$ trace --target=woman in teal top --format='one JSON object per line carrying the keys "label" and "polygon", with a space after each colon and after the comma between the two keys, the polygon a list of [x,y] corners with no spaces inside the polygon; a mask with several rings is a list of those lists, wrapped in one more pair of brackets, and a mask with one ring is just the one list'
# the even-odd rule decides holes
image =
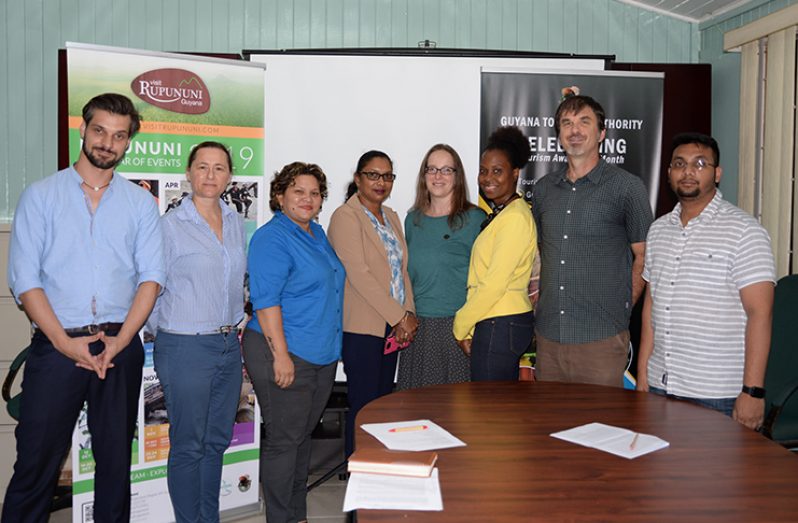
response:
{"label": "woman in teal top", "polygon": [[486,214],[468,201],[467,185],[461,158],[450,145],[437,144],[428,151],[421,164],[418,177],[415,203],[405,219],[405,232],[409,254],[408,270],[413,288],[419,325],[416,337],[411,345],[400,353],[398,384],[399,390],[438,384],[462,382],[470,379],[469,360],[459,348],[452,334],[453,316],[466,300],[466,282],[472,245]]}

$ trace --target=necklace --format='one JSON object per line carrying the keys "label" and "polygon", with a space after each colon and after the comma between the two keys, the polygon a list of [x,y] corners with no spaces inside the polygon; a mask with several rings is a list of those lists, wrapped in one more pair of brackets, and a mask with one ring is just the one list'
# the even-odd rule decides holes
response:
{"label": "necklace", "polygon": [[517,193],[513,193],[505,202],[499,205],[495,206],[490,214],[485,219],[480,226],[480,231],[484,230],[496,217],[506,206],[516,199],[520,198],[520,195]]}
{"label": "necklace", "polygon": [[81,183],[90,189],[92,189],[96,192],[97,192],[109,186],[110,185],[110,181],[107,183],[103,185],[99,186],[93,186],[89,184],[84,180]]}

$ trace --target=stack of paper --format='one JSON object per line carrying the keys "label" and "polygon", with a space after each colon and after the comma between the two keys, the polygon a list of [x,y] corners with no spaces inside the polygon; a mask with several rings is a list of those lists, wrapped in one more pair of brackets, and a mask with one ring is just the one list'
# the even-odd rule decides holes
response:
{"label": "stack of paper", "polygon": [[438,469],[434,468],[429,478],[422,478],[361,473],[351,473],[346,490],[343,509],[346,512],[358,509],[420,510],[427,510],[442,511],[443,507],[438,475]]}
{"label": "stack of paper", "polygon": [[601,450],[624,458],[632,459],[668,447],[670,443],[655,436],[639,433],[626,429],[598,423],[591,423],[567,430],[551,434],[550,436],[576,444]]}
{"label": "stack of paper", "polygon": [[[348,482],[343,510],[348,511],[359,509],[428,510],[441,511],[443,507],[437,469],[433,467],[437,459],[437,453],[424,451],[467,445],[431,420],[415,420],[402,422],[367,424],[360,426],[367,432],[379,440],[389,449],[364,449],[356,451],[350,458],[349,467],[351,474]],[[430,477],[408,477],[403,474],[426,475]]]}

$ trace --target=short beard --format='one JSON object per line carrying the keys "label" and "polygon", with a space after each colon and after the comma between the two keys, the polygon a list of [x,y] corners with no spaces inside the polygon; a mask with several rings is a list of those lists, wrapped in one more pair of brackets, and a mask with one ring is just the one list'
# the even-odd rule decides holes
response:
{"label": "short beard", "polygon": [[697,187],[691,191],[687,191],[677,188],[676,192],[678,197],[688,199],[697,198],[700,194],[700,189]]}
{"label": "short beard", "polygon": [[112,169],[120,163],[124,157],[124,152],[119,158],[106,161],[101,161],[100,159],[93,155],[84,142],[82,148],[84,154],[89,162],[96,168],[105,170],[108,169]]}

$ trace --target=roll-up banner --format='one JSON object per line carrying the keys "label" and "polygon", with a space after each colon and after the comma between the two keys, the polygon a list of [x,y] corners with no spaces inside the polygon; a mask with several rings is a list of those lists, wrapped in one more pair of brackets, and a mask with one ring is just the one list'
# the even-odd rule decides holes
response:
{"label": "roll-up banner", "polygon": [[485,146],[489,135],[499,126],[517,126],[528,137],[532,151],[529,163],[522,172],[519,187],[526,199],[530,199],[534,181],[565,166],[567,162],[565,153],[558,141],[554,125],[555,112],[563,97],[572,93],[590,96],[601,104],[606,114],[606,136],[601,145],[600,154],[604,160],[642,178],[649,192],[652,209],[656,209],[656,200],[659,184],[660,149],[663,117],[663,73],[616,72],[612,71],[558,72],[512,72],[483,70],[481,76],[480,151]]}
{"label": "roll-up banner", "polygon": [[[230,148],[234,166],[233,184],[222,197],[227,205],[243,216],[249,237],[263,220],[264,112],[264,65],[247,62],[67,43],[69,139],[70,163],[78,160],[81,144],[79,130],[83,106],[94,96],[107,92],[121,93],[131,99],[142,116],[142,128],[132,141],[124,159],[117,168],[118,172],[151,193],[163,214],[179,205],[191,190],[185,175],[187,158],[193,146],[208,140],[219,141]],[[144,331],[145,360],[136,434],[132,446],[131,484],[131,521],[152,523],[174,521],[166,480],[169,448],[168,421],[161,385],[153,367],[152,334]],[[251,383],[245,373],[232,441],[224,456],[224,465],[219,495],[222,518],[259,511],[259,477],[260,413]],[[93,522],[94,464],[84,408],[73,435],[72,457],[73,491],[73,522]]]}

